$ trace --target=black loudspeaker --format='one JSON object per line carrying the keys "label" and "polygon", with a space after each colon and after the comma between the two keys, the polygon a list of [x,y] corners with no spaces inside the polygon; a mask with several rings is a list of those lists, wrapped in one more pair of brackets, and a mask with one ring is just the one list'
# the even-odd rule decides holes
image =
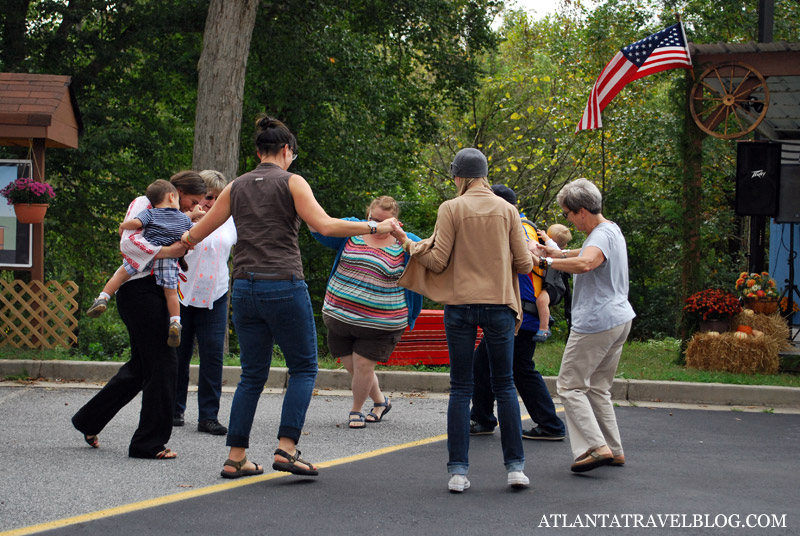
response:
{"label": "black loudspeaker", "polygon": [[780,194],[778,214],[775,218],[775,223],[796,223],[800,222],[800,164],[783,164],[781,167],[780,190]]}
{"label": "black loudspeaker", "polygon": [[742,216],[768,216],[775,217],[778,213],[778,205],[780,194],[781,144],[767,141],[747,141],[738,143],[737,150],[737,165],[735,203],[736,214]]}

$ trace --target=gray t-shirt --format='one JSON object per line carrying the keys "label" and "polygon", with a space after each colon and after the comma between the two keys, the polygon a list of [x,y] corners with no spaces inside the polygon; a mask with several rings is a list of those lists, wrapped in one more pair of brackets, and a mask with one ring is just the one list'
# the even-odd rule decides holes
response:
{"label": "gray t-shirt", "polygon": [[608,330],[628,322],[636,316],[627,298],[629,286],[627,252],[625,239],[617,224],[610,222],[603,222],[593,229],[582,246],[582,251],[590,245],[599,248],[605,256],[603,263],[592,271],[574,276],[572,311],[573,322],[572,329],[578,333],[596,333]]}

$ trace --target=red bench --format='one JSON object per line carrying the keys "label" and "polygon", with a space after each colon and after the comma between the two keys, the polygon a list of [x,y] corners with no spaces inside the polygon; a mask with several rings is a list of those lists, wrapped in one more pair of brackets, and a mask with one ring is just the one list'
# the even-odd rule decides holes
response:
{"label": "red bench", "polygon": [[[386,362],[380,363],[386,365],[394,365],[398,366],[422,364],[427,365],[449,365],[449,355],[443,321],[444,310],[431,310],[423,309],[416,320],[414,331],[406,329],[401,339]],[[476,348],[482,337],[482,330],[478,327],[478,336],[476,342]]]}

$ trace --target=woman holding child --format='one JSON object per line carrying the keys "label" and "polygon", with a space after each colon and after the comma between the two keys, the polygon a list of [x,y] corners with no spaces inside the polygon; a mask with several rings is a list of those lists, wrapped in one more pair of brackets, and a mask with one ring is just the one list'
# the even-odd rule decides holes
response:
{"label": "woman holding child", "polygon": [[[175,394],[176,362],[175,350],[167,345],[169,317],[164,289],[157,284],[154,276],[147,270],[132,275],[117,291],[117,309],[128,330],[131,344],[131,357],[98,393],[73,416],[72,422],[76,429],[83,433],[85,441],[94,448],[99,448],[98,435],[116,414],[141,391],[142,405],[138,427],[130,441],[129,456],[139,458],[173,459],[177,454],[165,446],[172,432],[172,416]],[[179,241],[169,246],[154,246],[145,241],[138,230],[123,232],[121,243],[122,255],[142,271],[154,259],[181,257],[187,250]],[[170,182],[178,189],[180,210],[188,211],[199,204],[205,194],[206,188],[202,178],[194,171],[182,171],[171,177]],[[150,203],[144,195],[132,201],[125,218],[126,222],[149,207]]]}
{"label": "woman holding child", "polygon": [[301,221],[305,221],[323,235],[340,237],[389,232],[397,219],[389,218],[381,222],[354,222],[331,218],[319,204],[306,179],[287,170],[297,156],[297,142],[290,130],[280,121],[262,115],[256,122],[255,147],[260,163],[254,170],[237,178],[224,189],[207,215],[181,238],[184,244],[193,248],[233,215],[238,239],[234,253],[232,302],[234,323],[239,340],[242,374],[233,399],[227,441],[230,450],[221,473],[222,478],[236,478],[264,473],[263,467],[248,460],[246,456],[254,415],[269,372],[274,344],[278,344],[284,355],[289,375],[278,431],[278,447],[274,454],[273,469],[311,477],[319,473],[312,463],[302,459],[296,447],[300,437],[312,395],[317,372],[317,339],[311,303],[304,277],[298,241]]}

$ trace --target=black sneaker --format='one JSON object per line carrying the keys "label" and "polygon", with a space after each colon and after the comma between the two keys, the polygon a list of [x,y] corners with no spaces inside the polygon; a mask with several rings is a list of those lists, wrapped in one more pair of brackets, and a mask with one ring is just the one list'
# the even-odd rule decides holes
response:
{"label": "black sneaker", "polygon": [[523,430],[522,435],[523,439],[539,440],[558,441],[564,440],[565,436],[564,434],[556,434],[547,432],[543,430],[539,427],[533,427],[529,430]]}
{"label": "black sneaker", "polygon": [[173,427],[175,427],[184,426],[185,422],[183,413],[179,413],[181,414],[174,414],[172,423]]}
{"label": "black sneaker", "polygon": [[486,426],[481,424],[476,421],[470,421],[470,435],[490,435],[494,433],[494,427]]}
{"label": "black sneaker", "polygon": [[218,422],[215,418],[214,420],[208,420],[198,421],[197,431],[215,435],[223,435],[227,434],[228,429],[224,426]]}

